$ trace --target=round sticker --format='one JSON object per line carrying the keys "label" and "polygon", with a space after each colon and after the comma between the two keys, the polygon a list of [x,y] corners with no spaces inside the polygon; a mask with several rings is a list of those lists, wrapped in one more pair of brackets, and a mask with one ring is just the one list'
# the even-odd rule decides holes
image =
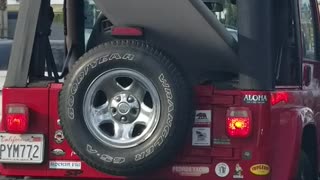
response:
{"label": "round sticker", "polygon": [[229,174],[230,170],[228,165],[225,163],[218,163],[215,168],[215,172],[217,176],[221,177],[225,177]]}

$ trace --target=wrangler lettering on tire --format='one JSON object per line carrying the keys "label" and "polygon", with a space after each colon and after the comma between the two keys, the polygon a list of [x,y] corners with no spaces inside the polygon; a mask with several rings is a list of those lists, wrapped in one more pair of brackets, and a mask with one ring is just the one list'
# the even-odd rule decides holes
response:
{"label": "wrangler lettering on tire", "polygon": [[91,50],[78,60],[67,77],[60,95],[59,106],[59,111],[62,127],[66,138],[74,150],[86,163],[100,171],[113,175],[128,176],[139,175],[173,160],[176,154],[183,145],[186,136],[192,126],[192,104],[192,89],[176,65],[160,51],[143,41],[129,40],[118,40],[103,44]]}

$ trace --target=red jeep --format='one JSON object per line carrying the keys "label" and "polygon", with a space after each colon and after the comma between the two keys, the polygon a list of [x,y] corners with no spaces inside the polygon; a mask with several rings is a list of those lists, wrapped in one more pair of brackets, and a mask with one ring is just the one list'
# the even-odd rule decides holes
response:
{"label": "red jeep", "polygon": [[[49,39],[54,14],[49,0],[23,0],[21,4],[7,75],[3,91],[3,113],[0,138],[0,174],[7,177],[62,178],[100,178],[109,179],[126,178],[149,179],[200,179],[293,180],[317,180],[319,169],[319,135],[320,91],[319,87],[320,71],[320,37],[319,8],[316,0],[173,0],[152,1],[148,0],[93,0],[64,0],[65,57],[62,70],[58,70]],[[89,38],[85,38],[87,13],[86,8],[89,3],[98,9],[94,14],[96,18]]]}

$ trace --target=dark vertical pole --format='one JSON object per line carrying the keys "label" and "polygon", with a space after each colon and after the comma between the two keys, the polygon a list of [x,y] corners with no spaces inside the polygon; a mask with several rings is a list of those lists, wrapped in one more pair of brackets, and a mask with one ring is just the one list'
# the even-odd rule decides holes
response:
{"label": "dark vertical pole", "polygon": [[85,46],[84,27],[84,23],[85,19],[84,14],[84,1],[82,0],[68,0],[66,1],[67,21],[66,19],[67,27],[67,46],[70,51],[71,46],[75,47],[74,48],[72,52],[72,55],[69,63],[69,67],[71,67],[74,62],[81,56],[84,54],[85,50]]}
{"label": "dark vertical pole", "polygon": [[241,63],[240,88],[244,90],[272,90],[273,86],[273,50],[273,34],[272,27],[273,21],[272,10],[272,0],[237,0],[238,10],[238,17],[239,39],[239,56]]}
{"label": "dark vertical pole", "polygon": [[0,37],[4,38],[8,37],[8,19],[7,4],[7,0],[0,0]]}
{"label": "dark vertical pole", "polygon": [[34,80],[35,79],[40,79],[44,77],[44,73],[46,69],[45,64],[46,55],[48,46],[47,48],[46,38],[49,36],[50,32],[50,27],[49,23],[50,23],[49,17],[50,7],[50,0],[42,0],[41,3],[41,7],[39,15],[34,43],[30,67],[29,75],[30,81]]}

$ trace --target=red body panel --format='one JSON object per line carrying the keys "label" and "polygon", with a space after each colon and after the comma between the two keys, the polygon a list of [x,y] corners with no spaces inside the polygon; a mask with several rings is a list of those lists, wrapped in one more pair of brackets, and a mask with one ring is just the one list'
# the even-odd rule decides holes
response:
{"label": "red body panel", "polygon": [[[197,175],[199,179],[234,179],[235,168],[238,163],[241,166],[244,179],[264,180],[269,179],[275,180],[282,179],[291,179],[297,167],[297,159],[300,147],[302,127],[309,123],[314,123],[311,119],[305,118],[303,122],[301,117],[308,117],[308,109],[313,116],[311,109],[299,105],[303,105],[303,96],[297,92],[289,92],[289,98],[291,101],[285,104],[280,103],[272,107],[270,104],[271,92],[241,91],[219,91],[210,86],[200,86],[196,88],[197,90],[197,110],[211,110],[211,123],[195,124],[194,128],[209,128],[211,134],[209,146],[205,147],[192,146],[192,133],[187,139],[186,145],[173,164],[157,171],[147,177],[140,177],[148,179],[152,177],[160,177],[174,179],[180,179],[193,178]],[[31,88],[23,89],[4,89],[3,94],[3,108],[10,103],[22,103],[27,105],[31,110],[31,117],[30,132],[44,134],[46,138],[45,161],[42,165],[3,165],[0,170],[2,175],[15,176],[50,177],[104,178],[106,179],[121,178],[109,176],[93,169],[80,160],[78,156],[73,153],[66,140],[61,143],[55,142],[55,132],[62,129],[58,123],[58,99],[62,84],[53,84],[49,87],[40,89]],[[253,120],[253,131],[251,137],[240,139],[231,139],[226,135],[225,124],[226,112],[229,107],[249,107],[252,112]],[[61,170],[49,169],[49,160],[82,162],[81,170]],[[264,176],[258,176],[251,173],[250,168],[257,164],[266,164],[270,166],[271,172]],[[230,172],[225,178],[218,177],[215,171],[216,165],[222,162],[226,163],[229,166]],[[246,95],[259,95],[266,96],[268,101],[257,104],[249,104],[244,101]],[[56,149],[61,149],[66,153],[62,156],[57,156],[51,152]],[[295,97],[301,97],[299,100]]]}
{"label": "red body panel", "polygon": [[290,100],[287,104],[282,103],[275,106],[272,109],[271,127],[272,133],[270,137],[270,145],[269,149],[271,154],[272,168],[272,179],[294,179],[297,171],[300,154],[302,137],[303,131],[303,127],[309,124],[314,125],[313,113],[311,109],[299,105],[302,101],[303,97],[302,94],[295,92],[289,92]]}
{"label": "red body panel", "polygon": [[[28,133],[35,133],[44,134],[45,137],[48,137],[49,127],[49,105],[48,101],[49,95],[49,88],[32,88],[28,89],[3,89],[2,94],[3,98],[2,115],[5,119],[5,112],[6,104],[15,103],[20,103],[25,104],[29,108],[30,122]],[[2,175],[10,174],[16,176],[31,176],[37,174],[40,176],[46,176],[46,166],[42,165],[2,165],[0,171]],[[4,132],[3,123],[5,121],[1,121],[1,132]],[[47,157],[44,158],[47,159]]]}
{"label": "red body panel", "polygon": [[[273,171],[272,174],[273,179],[288,179],[288,177],[293,177],[293,172],[296,172],[296,166],[298,162],[299,152],[300,148],[295,148],[300,146],[300,139],[302,132],[301,125],[298,118],[294,112],[287,112],[283,113],[279,112],[275,112],[275,116],[283,114],[286,114],[283,122],[277,118],[272,125],[274,132],[271,137],[270,144],[272,144],[272,148],[270,148]],[[288,122],[289,118],[294,121]],[[281,109],[278,110],[281,111]]]}

